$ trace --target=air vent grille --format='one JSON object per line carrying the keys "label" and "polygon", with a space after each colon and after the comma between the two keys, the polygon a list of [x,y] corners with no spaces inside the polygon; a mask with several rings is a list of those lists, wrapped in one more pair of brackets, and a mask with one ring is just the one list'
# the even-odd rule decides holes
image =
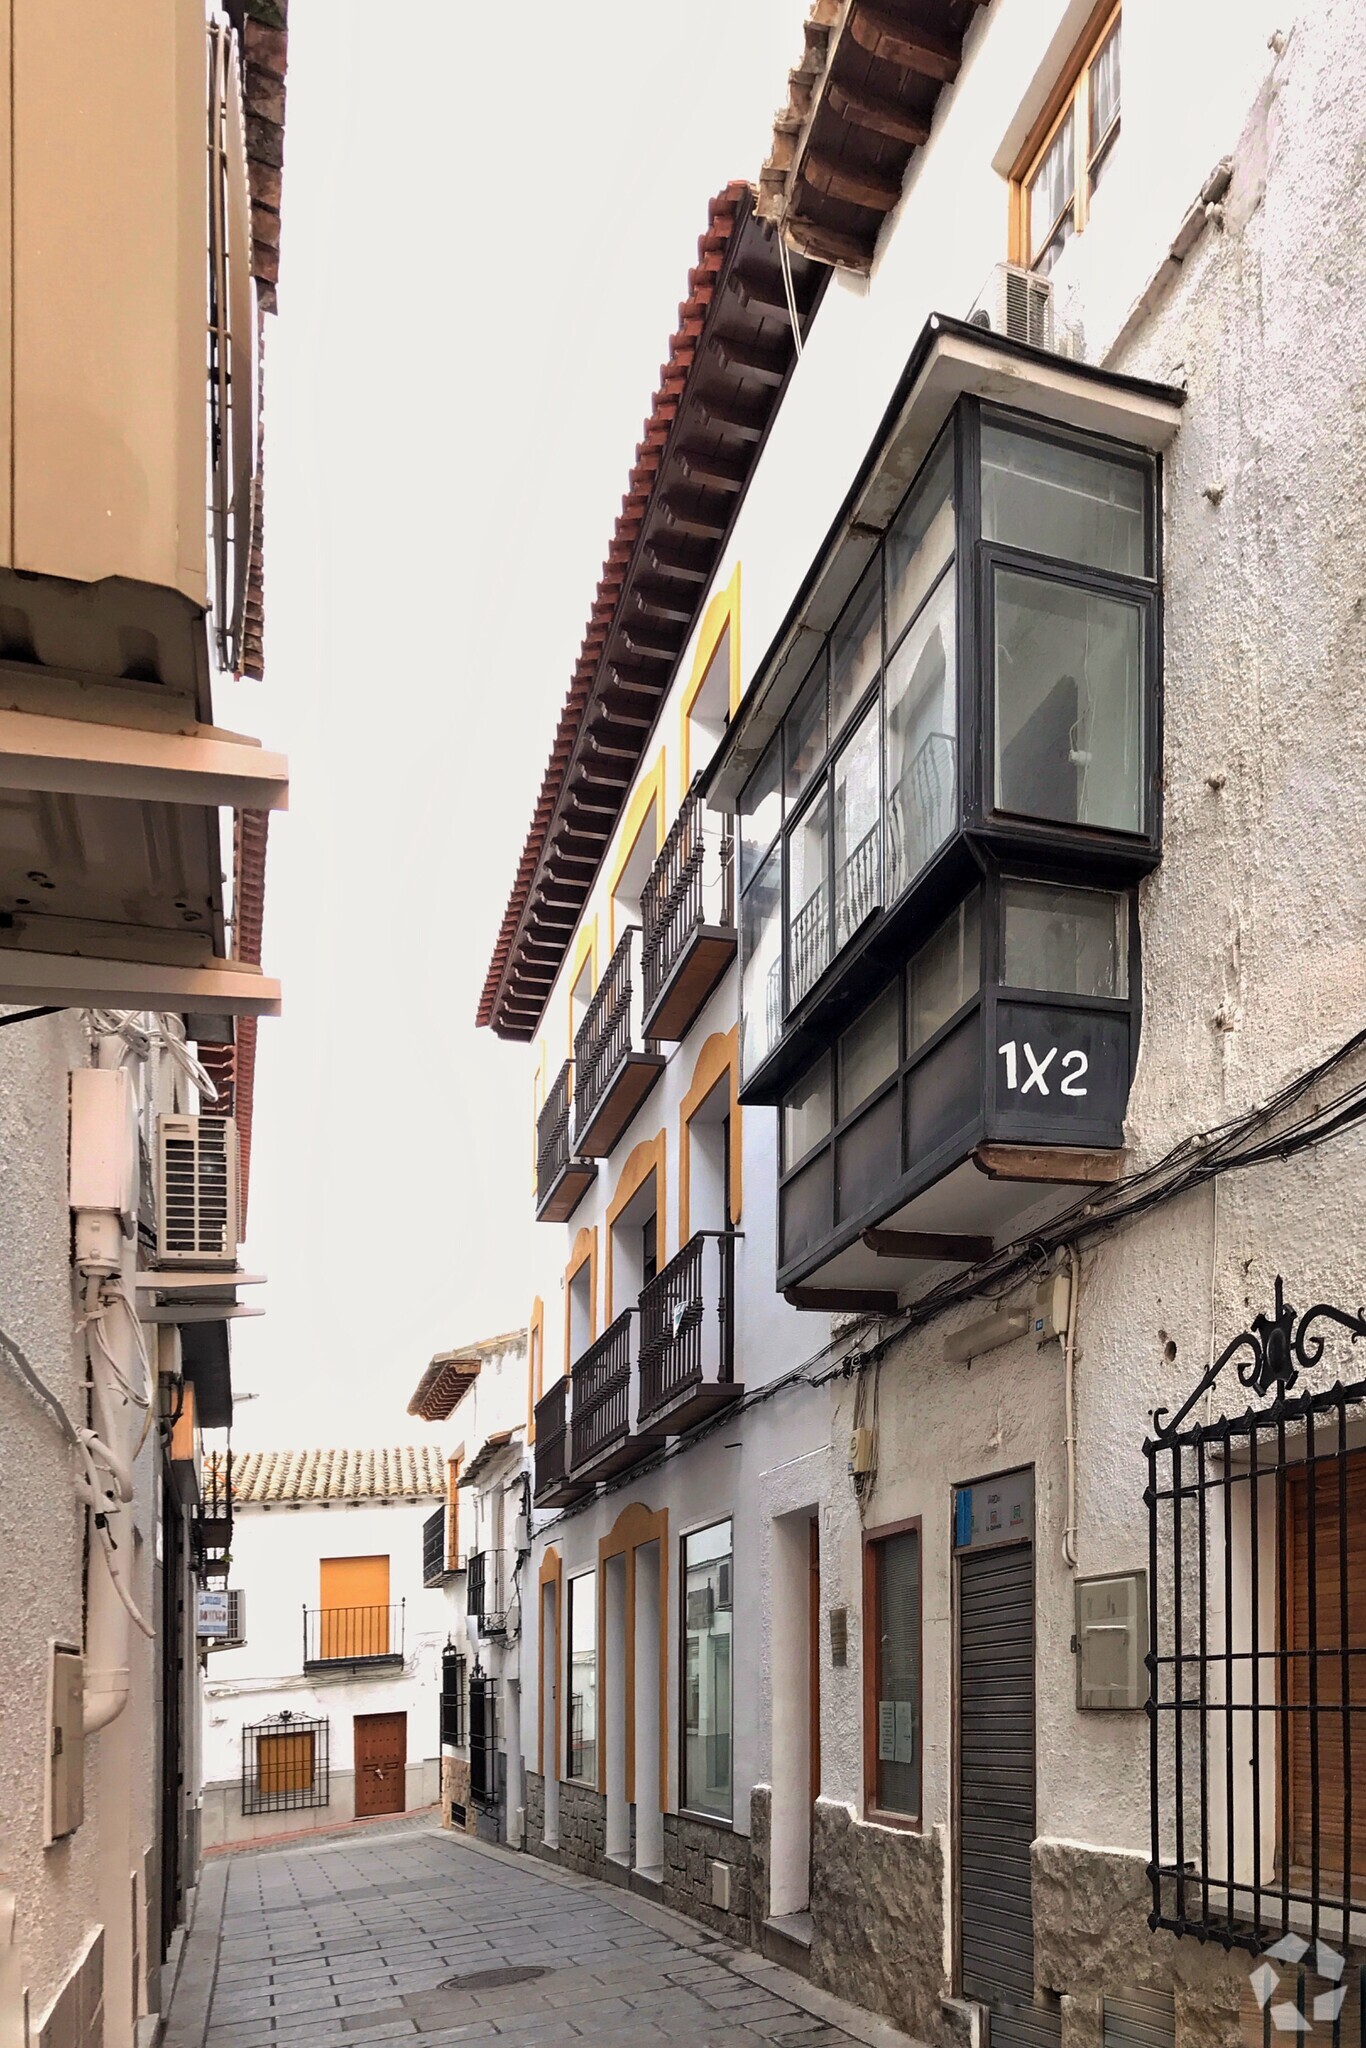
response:
{"label": "air vent grille", "polygon": [[163,1115],[158,1122],[158,1256],[163,1265],[232,1265],[236,1261],[238,1222],[238,1165],[236,1124],[232,1119]]}

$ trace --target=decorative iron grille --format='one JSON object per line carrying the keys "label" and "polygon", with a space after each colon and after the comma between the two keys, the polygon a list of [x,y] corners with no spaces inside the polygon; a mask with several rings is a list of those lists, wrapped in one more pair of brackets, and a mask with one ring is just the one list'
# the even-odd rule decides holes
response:
{"label": "decorative iron grille", "polygon": [[404,1654],[405,1602],[394,1605],[368,1605],[303,1610],[304,1666],[323,1664],[401,1664]]}
{"label": "decorative iron grille", "polygon": [[283,1710],[279,1715],[243,1728],[241,1794],[243,1815],[300,1810],[327,1806],[330,1802],[330,1725],[327,1719],[308,1719]]}
{"label": "decorative iron grille", "polygon": [[632,1359],[631,1328],[634,1311],[629,1309],[616,1319],[595,1343],[572,1365],[571,1470],[629,1434],[629,1396]]}
{"label": "decorative iron grille", "polygon": [[567,1402],[569,1380],[566,1375],[556,1382],[535,1405],[535,1500],[539,1503],[550,1488],[562,1482],[568,1475],[567,1455],[568,1447]]}
{"label": "decorative iron grille", "polygon": [[[1158,1409],[1145,1450],[1148,1468],[1150,1628],[1151,1926],[1258,1951],[1290,1932],[1347,1944],[1366,1910],[1366,1381],[1291,1392],[1324,1357],[1326,1326],[1366,1337],[1366,1315],[1319,1304],[1299,1316],[1276,1279],[1274,1309],[1227,1345],[1174,1417]],[[1228,1365],[1261,1406],[1217,1419],[1193,1420]]]}
{"label": "decorative iron grille", "polygon": [[[649,1015],[693,931],[706,921],[706,856],[708,844],[705,809],[700,798],[700,773],[693,781],[648,878],[641,896],[642,938],[641,956],[644,1011]],[[720,900],[715,905],[718,922],[725,927],[733,922],[732,885],[732,840],[728,832],[719,843]]]}
{"label": "decorative iron grille", "polygon": [[574,1041],[574,1126],[576,1139],[583,1133],[632,1047],[632,963],[640,928],[631,925],[623,934],[589,1004]]}
{"label": "decorative iron grille", "polygon": [[424,1521],[422,1536],[423,1566],[423,1583],[426,1589],[442,1585],[447,1574],[448,1508],[444,1505],[437,1509]]}
{"label": "decorative iron grille", "polygon": [[573,1084],[573,1062],[567,1059],[552,1084],[537,1119],[537,1186],[539,1195],[544,1199],[568,1167],[570,1156],[570,1127]]}
{"label": "decorative iron grille", "polygon": [[440,1700],[440,1742],[443,1747],[464,1748],[466,1740],[466,1688],[467,1658],[449,1646],[443,1654],[442,1685]]}
{"label": "decorative iron grille", "polygon": [[[683,1392],[702,1383],[706,1358],[710,1355],[718,1384],[730,1384],[733,1378],[733,1285],[735,1232],[696,1232],[640,1295],[640,1417],[653,1414]],[[714,1304],[717,1343],[714,1349],[708,1344],[705,1325],[709,1298]],[[708,1243],[715,1245],[715,1277],[709,1289],[706,1274]]]}
{"label": "decorative iron grille", "polygon": [[496,1680],[477,1671],[469,1682],[469,1718],[470,1796],[473,1803],[487,1809],[497,1805],[497,1715]]}

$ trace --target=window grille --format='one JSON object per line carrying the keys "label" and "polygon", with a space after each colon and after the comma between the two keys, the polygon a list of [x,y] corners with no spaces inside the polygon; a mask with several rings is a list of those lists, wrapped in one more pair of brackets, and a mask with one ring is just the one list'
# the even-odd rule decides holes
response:
{"label": "window grille", "polygon": [[497,1805],[497,1781],[496,1680],[480,1673],[469,1680],[470,1799],[475,1805],[490,1808]]}
{"label": "window grille", "polygon": [[[1299,1381],[1325,1357],[1327,1325],[1366,1337],[1366,1318],[1320,1304],[1299,1316],[1276,1280],[1275,1307],[1225,1348],[1173,1419],[1158,1409],[1147,1446],[1149,1520],[1151,1860],[1152,1926],[1259,1951],[1289,1933],[1343,1946],[1366,1930],[1366,1381],[1306,1388]],[[1228,1365],[1260,1405],[1214,1419],[1192,1420]]]}
{"label": "window grille", "polygon": [[448,1648],[443,1655],[443,1677],[440,1712],[440,1740],[443,1747],[464,1748],[466,1740],[466,1657]]}
{"label": "window grille", "polygon": [[330,1724],[327,1719],[308,1719],[285,1712],[243,1729],[242,1754],[242,1813],[246,1815],[326,1807],[330,1802]]}

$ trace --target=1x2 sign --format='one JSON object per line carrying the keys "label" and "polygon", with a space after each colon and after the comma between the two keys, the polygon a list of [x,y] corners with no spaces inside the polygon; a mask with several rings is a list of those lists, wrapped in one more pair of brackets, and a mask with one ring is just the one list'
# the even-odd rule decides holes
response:
{"label": "1x2 sign", "polygon": [[994,1040],[995,1100],[999,1111],[1053,1124],[1105,1124],[1122,1122],[1130,1078],[1129,1018],[1127,1014],[1007,1002],[997,1005]]}

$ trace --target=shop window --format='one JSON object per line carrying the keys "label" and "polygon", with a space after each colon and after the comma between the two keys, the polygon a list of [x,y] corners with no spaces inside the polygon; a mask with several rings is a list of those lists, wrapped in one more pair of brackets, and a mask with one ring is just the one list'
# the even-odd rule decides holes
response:
{"label": "shop window", "polygon": [[567,1590],[568,1612],[568,1679],[567,1778],[597,1786],[597,1639],[596,1572],[590,1571],[569,1579]]}
{"label": "shop window", "polygon": [[904,1823],[918,1823],[921,1803],[921,1567],[919,1523],[867,1536],[864,1552],[865,1732],[865,1804],[871,1815]]}
{"label": "shop window", "polygon": [[732,1818],[732,1526],[726,1521],[683,1538],[683,1593],[680,1720],[682,1732],[682,1805],[688,1810],[729,1822]]}
{"label": "shop window", "polygon": [[1036,129],[1028,141],[1013,175],[1011,259],[1038,271],[1048,273],[1074,234],[1082,233],[1088,225],[1092,201],[1110,161],[1120,130],[1121,94],[1121,20],[1118,6],[1094,16],[1048,107],[1042,134]]}

